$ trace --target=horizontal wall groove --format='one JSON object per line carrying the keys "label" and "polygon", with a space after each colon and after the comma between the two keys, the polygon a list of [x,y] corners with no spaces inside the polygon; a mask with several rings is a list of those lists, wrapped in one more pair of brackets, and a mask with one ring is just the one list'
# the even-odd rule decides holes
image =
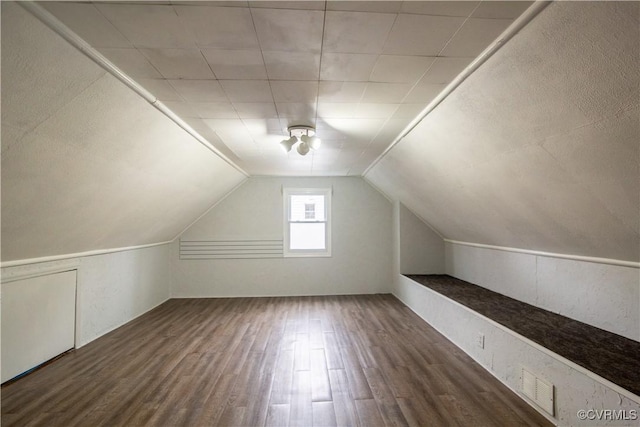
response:
{"label": "horizontal wall groove", "polygon": [[596,263],[628,267],[640,269],[640,262],[622,260],[594,257],[569,254],[565,254],[539,251],[517,248],[498,246],[486,244],[459,241],[448,239],[444,239],[444,241],[453,244],[474,247],[490,249],[508,252],[521,253],[552,258],[566,259],[579,261]]}
{"label": "horizontal wall groove", "polygon": [[234,259],[283,258],[283,239],[267,239],[263,240],[257,239],[217,240],[181,240],[180,241],[179,255],[181,260]]}

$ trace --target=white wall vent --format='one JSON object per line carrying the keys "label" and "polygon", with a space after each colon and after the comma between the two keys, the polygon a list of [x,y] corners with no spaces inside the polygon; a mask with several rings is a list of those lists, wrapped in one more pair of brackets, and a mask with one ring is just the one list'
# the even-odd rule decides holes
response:
{"label": "white wall vent", "polygon": [[251,240],[184,240],[180,239],[180,260],[232,259],[244,259],[279,258],[283,258],[283,240],[259,240],[255,239]]}
{"label": "white wall vent", "polygon": [[554,385],[542,380],[523,368],[522,369],[522,393],[529,398],[541,408],[552,416],[554,416]]}

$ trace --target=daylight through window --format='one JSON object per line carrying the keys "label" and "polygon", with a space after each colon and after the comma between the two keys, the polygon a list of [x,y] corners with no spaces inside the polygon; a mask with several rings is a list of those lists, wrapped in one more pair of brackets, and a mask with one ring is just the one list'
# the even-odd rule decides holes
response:
{"label": "daylight through window", "polygon": [[285,209],[285,256],[330,256],[330,203],[331,189],[284,189]]}

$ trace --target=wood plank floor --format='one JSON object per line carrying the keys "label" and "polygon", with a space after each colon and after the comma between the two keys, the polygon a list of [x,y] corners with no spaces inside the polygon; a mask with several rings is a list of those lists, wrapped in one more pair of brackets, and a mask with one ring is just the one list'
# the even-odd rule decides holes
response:
{"label": "wood plank floor", "polygon": [[46,426],[296,426],[489,426],[552,425],[391,295],[358,296],[209,299],[174,299],[116,330],[17,381],[2,387],[2,427],[39,425]]}

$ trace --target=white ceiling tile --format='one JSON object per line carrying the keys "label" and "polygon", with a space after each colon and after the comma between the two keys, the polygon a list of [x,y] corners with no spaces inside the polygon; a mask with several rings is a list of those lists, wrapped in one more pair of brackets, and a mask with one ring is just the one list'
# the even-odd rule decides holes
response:
{"label": "white ceiling tile", "polygon": [[240,119],[203,119],[202,122],[206,124],[208,127],[217,133],[225,133],[229,134],[239,130],[241,132],[248,132],[245,127],[243,121]]}
{"label": "white ceiling tile", "polygon": [[282,135],[272,134],[265,134],[253,135],[252,133],[252,138],[262,153],[267,153],[269,152],[279,154],[283,152],[283,150],[279,143],[286,137]]}
{"label": "white ceiling tile", "polygon": [[140,51],[163,76],[168,79],[214,79],[214,76],[200,51],[196,49],[140,49]]}
{"label": "white ceiling tile", "polygon": [[229,158],[234,163],[244,169],[244,165],[238,156],[230,149],[226,145],[220,136],[212,130],[207,125],[203,124],[203,126],[206,128],[201,131],[200,130],[196,130],[199,134],[207,140],[210,144],[216,148],[223,154]]}
{"label": "white ceiling tile", "polygon": [[368,149],[374,151],[378,154],[388,147],[406,128],[412,119],[407,118],[392,118],[385,123],[372,141]]}
{"label": "white ceiling tile", "polygon": [[514,19],[518,17],[529,7],[534,3],[531,1],[482,1],[478,7],[471,16],[474,18],[487,18],[510,19]]}
{"label": "white ceiling tile", "polygon": [[89,44],[94,47],[98,47],[125,48],[133,46],[96,8],[93,4],[62,2],[40,2],[42,6],[63,22]]}
{"label": "white ceiling tile", "polygon": [[286,134],[286,130],[283,131],[279,119],[270,118],[264,119],[250,119],[242,119],[245,126],[249,132],[253,137],[264,135],[276,135],[282,138]]}
{"label": "white ceiling tile", "polygon": [[449,83],[463,71],[466,66],[470,64],[473,58],[442,57],[438,57],[428,71],[421,81],[424,83],[436,84]]}
{"label": "white ceiling tile", "polygon": [[343,147],[344,143],[344,139],[330,139],[324,136],[324,135],[321,137],[322,144],[320,150],[325,151],[330,151],[336,153]]}
{"label": "white ceiling tile", "polygon": [[144,55],[142,55],[136,48],[99,48],[99,52],[106,57],[114,64],[132,78],[162,78],[162,76],[151,64]]}
{"label": "white ceiling tile", "polygon": [[179,95],[188,102],[229,102],[219,82],[215,80],[169,80],[169,82]]}
{"label": "white ceiling tile", "polygon": [[399,119],[414,119],[423,111],[427,104],[425,103],[409,103],[407,104],[401,104],[392,117],[392,120]]}
{"label": "white ceiling tile", "polygon": [[172,5],[152,5],[130,4],[97,3],[96,6],[105,17],[132,43],[137,47],[148,48],[186,48],[195,47],[194,39],[192,34],[176,14]]}
{"label": "white ceiling tile", "polygon": [[211,67],[217,79],[263,80],[267,78],[266,70],[261,51],[256,49],[248,50],[207,49],[202,49],[202,53]]}
{"label": "white ceiling tile", "polygon": [[396,16],[395,14],[356,12],[342,12],[328,11],[326,13],[323,52],[358,53],[381,53]]}
{"label": "white ceiling tile", "polygon": [[318,54],[303,52],[280,52],[264,51],[263,55],[269,78],[273,80],[318,80],[320,62],[320,55]]}
{"label": "white ceiling tile", "polygon": [[188,103],[180,101],[166,101],[162,103],[170,109],[170,110],[183,119],[188,118],[199,118],[198,114]]}
{"label": "white ceiling tile", "polygon": [[239,118],[234,106],[229,102],[193,102],[188,105],[197,113],[200,118],[207,119],[235,119]]}
{"label": "white ceiling tile", "polygon": [[233,7],[183,6],[175,6],[176,12],[187,26],[195,33],[195,38],[198,46],[235,49],[253,49],[258,48],[258,43],[249,9]]}
{"label": "white ceiling tile", "polygon": [[314,125],[316,115],[315,104],[307,103],[276,103],[276,107],[280,118],[286,118],[298,120],[297,124],[306,125]]}
{"label": "white ceiling tile", "polygon": [[380,55],[372,72],[370,80],[376,82],[407,83],[414,83],[420,79],[435,59],[434,57],[410,56],[384,55]]}
{"label": "white ceiling tile", "polygon": [[399,106],[399,104],[366,103],[359,103],[353,113],[353,118],[366,119],[386,119],[390,117],[395,113]]}
{"label": "white ceiling tile", "polygon": [[352,118],[355,110],[358,104],[356,103],[332,103],[320,102],[318,105],[318,117],[323,119],[336,118]]}
{"label": "white ceiling tile", "polygon": [[259,119],[278,118],[274,102],[269,103],[265,102],[266,103],[234,103],[234,106],[238,113],[238,116],[243,119]]}
{"label": "white ceiling tile", "polygon": [[183,101],[183,99],[175,90],[169,83],[166,79],[149,79],[139,78],[135,80],[139,83],[159,100],[162,101]]}
{"label": "white ceiling tile", "polygon": [[243,152],[259,149],[241,119],[203,119],[203,122],[219,136],[226,146],[230,148],[237,156],[242,158]]}
{"label": "white ceiling tile", "polygon": [[343,134],[346,140],[346,144],[351,144],[355,141],[368,141],[374,137],[385,123],[386,119],[358,119],[352,118],[344,119],[337,118],[333,119],[324,119],[324,126],[328,126],[336,131],[338,131]]}
{"label": "white ceiling tile", "polygon": [[318,89],[318,81],[271,81],[271,88],[275,102],[283,102],[290,103],[302,102],[309,103],[307,102],[315,103],[317,99]]}
{"label": "white ceiling tile", "polygon": [[253,9],[252,14],[260,44],[262,50],[279,51],[320,52],[322,44],[323,20],[324,13],[320,11],[277,9]]}
{"label": "white ceiling tile", "polygon": [[248,80],[222,80],[220,83],[227,95],[230,101],[234,102],[273,102],[273,99],[268,81]]}
{"label": "white ceiling tile", "polygon": [[404,103],[422,103],[426,104],[432,101],[444,88],[447,84],[431,84],[419,82],[410,92],[404,100]]}
{"label": "white ceiling tile", "polygon": [[396,83],[368,83],[361,102],[370,103],[400,103],[407,94],[412,88],[412,84]]}
{"label": "white ceiling tile", "polygon": [[368,54],[353,54],[331,53],[323,53],[322,58],[321,80],[332,81],[368,81],[375,65],[378,55]]}
{"label": "white ceiling tile", "polygon": [[[460,49],[470,44],[453,38],[446,57],[433,58],[459,28],[462,21],[480,2],[328,1],[327,8],[325,38],[321,40],[324,2],[251,2],[251,10],[247,2],[174,2],[177,20],[155,4],[127,4],[138,9],[150,7],[168,22],[169,34],[143,24],[141,29],[127,28],[139,43],[170,43],[166,45],[144,45],[161,49],[138,49],[139,55],[119,30],[133,23],[129,17],[117,16],[118,29],[90,4],[77,3],[49,7],[68,10],[67,23],[95,45],[128,49],[100,49],[108,57],[193,126],[204,137],[223,152],[255,173],[286,174],[360,174],[377,156],[474,57],[458,57]],[[316,125],[323,142],[322,149],[311,156],[282,155],[278,142],[288,135],[286,127],[295,124]],[[515,18],[528,4],[486,2],[476,9],[473,18]],[[325,43],[321,62],[319,55],[321,41]],[[112,3],[115,17],[122,9]],[[484,38],[487,29],[480,26],[478,30]],[[184,46],[188,49],[167,49]]]}
{"label": "white ceiling tile", "polygon": [[303,1],[250,1],[249,4],[251,8],[259,8],[282,9],[290,9],[313,10],[324,10],[324,1],[305,0]]}
{"label": "white ceiling tile", "polygon": [[464,22],[464,18],[456,17],[400,14],[396,20],[384,48],[384,54],[410,55],[437,56],[445,45]]}
{"label": "white ceiling tile", "polygon": [[327,3],[327,10],[344,11],[374,12],[389,13],[397,13],[400,9],[402,2],[400,1],[361,1],[329,0]]}
{"label": "white ceiling tile", "polygon": [[230,134],[220,135],[222,140],[239,158],[244,159],[249,154],[254,154],[259,155],[260,151],[258,146],[252,138],[239,133],[234,133]]}
{"label": "white ceiling tile", "polygon": [[318,98],[320,102],[335,103],[339,103],[343,102],[350,103],[355,103],[359,102],[366,87],[367,83],[363,82],[324,81],[319,81],[319,89]]}
{"label": "white ceiling tile", "polygon": [[433,15],[441,16],[468,17],[480,3],[480,1],[406,1],[402,3],[401,13]]}
{"label": "white ceiling tile", "polygon": [[478,55],[486,48],[511,24],[512,20],[506,19],[485,19],[473,18],[466,21],[464,25],[447,46],[441,55],[445,56],[474,57]]}

